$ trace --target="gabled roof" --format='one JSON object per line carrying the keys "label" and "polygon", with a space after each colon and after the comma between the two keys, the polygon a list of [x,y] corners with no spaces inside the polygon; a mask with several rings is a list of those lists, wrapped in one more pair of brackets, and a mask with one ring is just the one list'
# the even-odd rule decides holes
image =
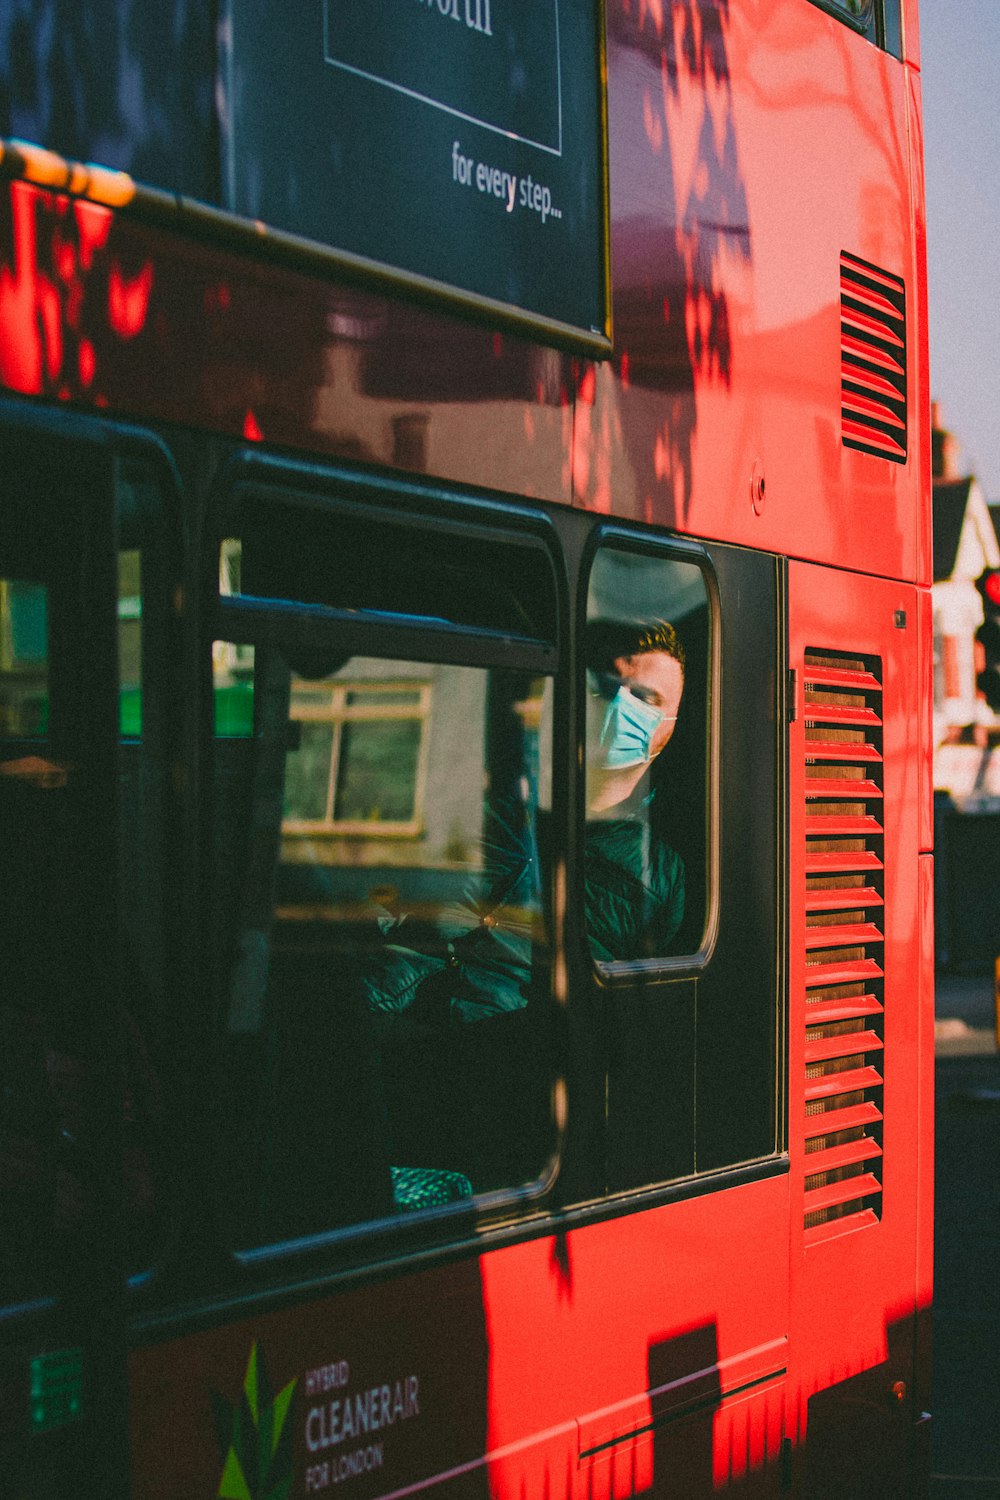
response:
{"label": "gabled roof", "polygon": [[933,485],[933,576],[936,583],[950,578],[954,571],[963,524],[973,481],[971,475],[954,481],[936,481]]}

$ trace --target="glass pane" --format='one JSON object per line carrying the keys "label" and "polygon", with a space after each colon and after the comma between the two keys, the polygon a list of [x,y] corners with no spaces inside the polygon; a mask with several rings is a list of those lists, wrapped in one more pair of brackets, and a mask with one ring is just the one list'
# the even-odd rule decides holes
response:
{"label": "glass pane", "polygon": [[[538,800],[543,685],[517,673],[357,657],[319,684],[299,680],[281,656],[260,650],[256,659],[257,727],[252,741],[217,740],[216,914],[218,951],[229,955],[219,995],[225,1017],[220,1180],[234,1243],[246,1247],[468,1199],[474,1194],[535,1180],[552,1150],[551,1087],[539,1034],[548,993],[542,898],[546,883],[545,830]],[[338,802],[331,817],[322,805],[333,760],[339,760]],[[403,716],[385,710],[402,700]]]}
{"label": "glass pane", "polygon": [[421,737],[421,722],[388,719],[371,722],[350,722],[344,725],[334,814],[339,821],[405,822],[414,818],[417,766]]}
{"label": "glass pane", "polygon": [[301,820],[324,820],[328,815],[328,809],[334,730],[332,724],[300,723],[298,727],[298,750],[286,757],[284,813],[286,819]]}
{"label": "glass pane", "polygon": [[213,651],[214,731],[220,737],[247,737],[253,735],[254,709],[254,646],[238,645],[226,642],[214,642]]}
{"label": "glass pane", "polygon": [[47,654],[48,591],[42,584],[10,578],[0,579],[0,734],[11,738],[44,736],[48,727],[48,659]]}
{"label": "glass pane", "polygon": [[[92,476],[77,493],[74,473],[47,472],[43,444],[21,474],[8,474],[0,514],[0,737],[0,857],[0,1203],[0,1303],[64,1289],[92,1264],[106,1225],[95,1212],[95,1185],[122,1169],[124,1266],[130,1274],[150,1264],[164,1238],[162,1094],[169,1080],[155,1047],[166,1005],[162,827],[166,820],[167,757],[155,733],[146,742],[135,738],[140,726],[162,728],[168,716],[154,695],[143,714],[139,696],[142,669],[159,660],[167,632],[169,587],[157,539],[158,497],[151,479],[113,467],[120,539],[117,597],[96,591],[112,532],[89,502]],[[124,1089],[116,1100],[101,1067],[104,1022],[119,1028]],[[117,674],[121,684],[122,744],[102,711]],[[117,662],[102,648],[110,609],[117,620]],[[117,785],[119,825],[107,821],[107,795]],[[32,746],[15,743],[24,735],[47,737]],[[107,1156],[120,1143],[121,1161]],[[150,674],[165,685],[167,672]]]}
{"label": "glass pane", "polygon": [[706,848],[706,688],[708,653],[708,597],[700,569],[687,561],[609,548],[598,554],[591,574],[585,647],[587,670],[587,812],[584,871],[585,920],[593,957],[605,962],[651,958],[697,949],[704,925]]}
{"label": "glass pane", "polygon": [[142,599],[141,552],[137,549],[119,552],[119,594],[118,609],[119,631],[120,732],[123,737],[138,737],[142,731]]}
{"label": "glass pane", "polygon": [[499,546],[494,535],[442,530],[437,524],[426,528],[389,509],[375,521],[370,514],[322,513],[247,498],[241,510],[243,537],[223,540],[220,555],[220,591],[225,594],[322,605],[341,610],[368,611],[442,621],[530,638],[554,639],[552,564],[546,550],[533,540],[507,536]]}

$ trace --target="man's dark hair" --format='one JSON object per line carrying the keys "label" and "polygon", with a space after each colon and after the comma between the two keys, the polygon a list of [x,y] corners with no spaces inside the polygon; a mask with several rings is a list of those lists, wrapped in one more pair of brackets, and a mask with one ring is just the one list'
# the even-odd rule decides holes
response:
{"label": "man's dark hair", "polygon": [[686,659],[683,645],[674,626],[667,621],[656,619],[644,622],[598,619],[587,622],[585,638],[586,663],[590,670],[602,675],[614,675],[616,659],[658,652],[671,656],[685,669]]}

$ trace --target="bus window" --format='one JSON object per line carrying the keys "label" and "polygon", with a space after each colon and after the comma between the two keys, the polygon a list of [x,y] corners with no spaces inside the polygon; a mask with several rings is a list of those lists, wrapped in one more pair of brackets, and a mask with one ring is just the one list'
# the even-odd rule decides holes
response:
{"label": "bus window", "polygon": [[119,678],[120,732],[123,737],[140,737],[142,726],[142,552],[139,547],[125,547],[119,553],[119,592],[118,609],[119,631]]}
{"label": "bus window", "polygon": [[120,1018],[124,1033],[126,1096],[123,1105],[123,1172],[129,1231],[125,1267],[130,1274],[146,1269],[162,1247],[166,1209],[163,1184],[165,1094],[174,1089],[163,1062],[169,994],[166,874],[169,864],[166,837],[170,791],[169,769],[171,736],[178,730],[170,699],[172,677],[166,666],[171,636],[169,557],[165,531],[165,504],[161,485],[150,463],[133,456],[116,463],[118,539],[119,863]]}
{"label": "bus window", "polygon": [[825,7],[861,24],[867,21],[873,9],[874,0],[824,0]]}
{"label": "bus window", "polygon": [[[216,921],[221,1013],[221,1167],[229,1240],[240,1251],[471,1200],[533,1183],[542,1175],[552,1151],[551,1090],[542,1035],[549,987],[543,870],[537,850],[539,787],[552,733],[542,725],[551,698],[545,673],[523,666],[344,652],[307,611],[308,642],[295,641],[286,613],[271,613],[275,576],[257,577],[257,591],[268,620],[267,641],[216,640],[212,650],[216,690],[215,795]],[[410,585],[410,604],[420,603],[419,630],[445,619],[426,573]],[[340,598],[335,552],[326,583],[314,579],[311,591]],[[466,595],[483,615],[495,606],[466,579]],[[378,577],[379,630],[388,612],[384,573]],[[480,630],[474,648],[503,657],[511,642],[486,647]],[[400,645],[408,638],[403,612],[391,612]],[[314,566],[316,548],[298,545]],[[447,655],[466,650],[458,636]]]}
{"label": "bus window", "polygon": [[32,581],[13,578],[0,578],[0,732],[6,738],[24,737],[31,738],[44,735],[48,722],[47,591],[44,585]]}
{"label": "bus window", "polygon": [[[115,465],[119,540],[116,584],[110,508],[90,509],[98,490],[69,463],[70,483],[60,471],[22,477],[5,493],[0,525],[0,809],[5,873],[0,908],[0,1188],[5,1206],[0,1237],[0,1304],[53,1291],[82,1276],[104,1233],[99,1206],[125,1191],[125,1270],[150,1264],[162,1205],[158,1184],[157,1093],[148,1044],[164,1005],[162,794],[165,764],[156,731],[165,715],[143,712],[142,673],[158,656],[146,649],[145,628],[164,619],[165,603],[142,608],[147,578],[158,576],[148,514],[151,479],[137,480],[132,462]],[[125,1159],[105,1156],[102,1125],[121,1080],[107,1039],[119,1034],[124,1074],[115,1126]],[[122,744],[115,759],[115,675]],[[106,809],[119,806],[118,839]]]}
{"label": "bus window", "polygon": [[898,59],[902,58],[901,0],[812,0],[813,4],[844,22],[870,41]]}
{"label": "bus window", "polygon": [[600,962],[659,959],[697,951],[703,938],[706,904],[706,749],[709,612],[704,575],[697,564],[670,556],[607,546],[598,552],[590,575],[584,650],[587,678],[585,888],[585,924],[592,955]]}

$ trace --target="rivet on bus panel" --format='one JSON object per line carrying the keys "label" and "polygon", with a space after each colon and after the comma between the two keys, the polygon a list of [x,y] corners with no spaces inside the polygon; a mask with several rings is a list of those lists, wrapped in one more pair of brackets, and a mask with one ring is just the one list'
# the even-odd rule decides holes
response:
{"label": "rivet on bus panel", "polygon": [[766,485],[763,467],[759,460],[755,460],[751,473],[750,488],[750,495],[753,511],[758,516],[762,514],[765,505],[766,493]]}

